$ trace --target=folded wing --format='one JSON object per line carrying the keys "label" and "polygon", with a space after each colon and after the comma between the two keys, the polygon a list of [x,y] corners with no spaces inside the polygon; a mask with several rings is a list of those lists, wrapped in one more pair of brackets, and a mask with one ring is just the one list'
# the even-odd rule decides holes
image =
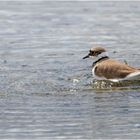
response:
{"label": "folded wing", "polygon": [[[111,59],[107,59],[109,60],[103,61],[98,64],[97,65],[95,69],[95,74],[100,77],[103,77],[107,79],[119,79],[126,78],[128,76],[132,78],[134,76],[135,76],[139,75],[140,71],[140,70],[134,68],[127,65]],[[134,75],[131,73],[135,73]]]}

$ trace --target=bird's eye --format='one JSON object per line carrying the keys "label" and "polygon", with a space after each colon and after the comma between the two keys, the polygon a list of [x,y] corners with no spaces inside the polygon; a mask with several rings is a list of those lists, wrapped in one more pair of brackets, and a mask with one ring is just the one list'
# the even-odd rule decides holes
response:
{"label": "bird's eye", "polygon": [[90,50],[89,53],[92,54],[93,54],[93,51]]}
{"label": "bird's eye", "polygon": [[96,52],[91,50],[90,49],[89,54],[94,56]]}
{"label": "bird's eye", "polygon": [[101,52],[98,52],[97,55],[101,54]]}

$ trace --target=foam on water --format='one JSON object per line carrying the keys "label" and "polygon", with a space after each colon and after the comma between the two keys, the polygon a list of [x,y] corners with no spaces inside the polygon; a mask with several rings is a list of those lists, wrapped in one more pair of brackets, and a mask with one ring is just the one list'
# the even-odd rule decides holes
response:
{"label": "foam on water", "polygon": [[128,80],[117,82],[113,82],[106,80],[94,80],[91,84],[91,86],[95,89],[103,90],[108,89],[112,89],[110,90],[116,89],[114,90],[119,89],[119,90],[122,89],[124,90],[127,89],[125,90],[130,89],[140,89],[140,80]]}

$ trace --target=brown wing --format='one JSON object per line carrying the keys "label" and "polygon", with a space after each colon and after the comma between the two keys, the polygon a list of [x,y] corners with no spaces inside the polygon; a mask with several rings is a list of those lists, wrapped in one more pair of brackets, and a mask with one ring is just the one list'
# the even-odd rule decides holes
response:
{"label": "brown wing", "polygon": [[95,69],[95,74],[100,77],[104,77],[108,79],[123,78],[127,76],[129,74],[133,72],[138,71],[138,70],[125,64],[119,62],[111,59],[107,59],[109,60],[102,61],[98,63]]}

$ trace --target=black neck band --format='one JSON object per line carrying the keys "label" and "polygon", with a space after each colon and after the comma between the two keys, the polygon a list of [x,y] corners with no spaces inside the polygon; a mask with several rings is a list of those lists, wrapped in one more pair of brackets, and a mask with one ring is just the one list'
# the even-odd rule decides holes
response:
{"label": "black neck band", "polygon": [[110,58],[107,56],[105,56],[101,58],[94,62],[93,62],[92,66],[94,67],[96,63],[104,59]]}

